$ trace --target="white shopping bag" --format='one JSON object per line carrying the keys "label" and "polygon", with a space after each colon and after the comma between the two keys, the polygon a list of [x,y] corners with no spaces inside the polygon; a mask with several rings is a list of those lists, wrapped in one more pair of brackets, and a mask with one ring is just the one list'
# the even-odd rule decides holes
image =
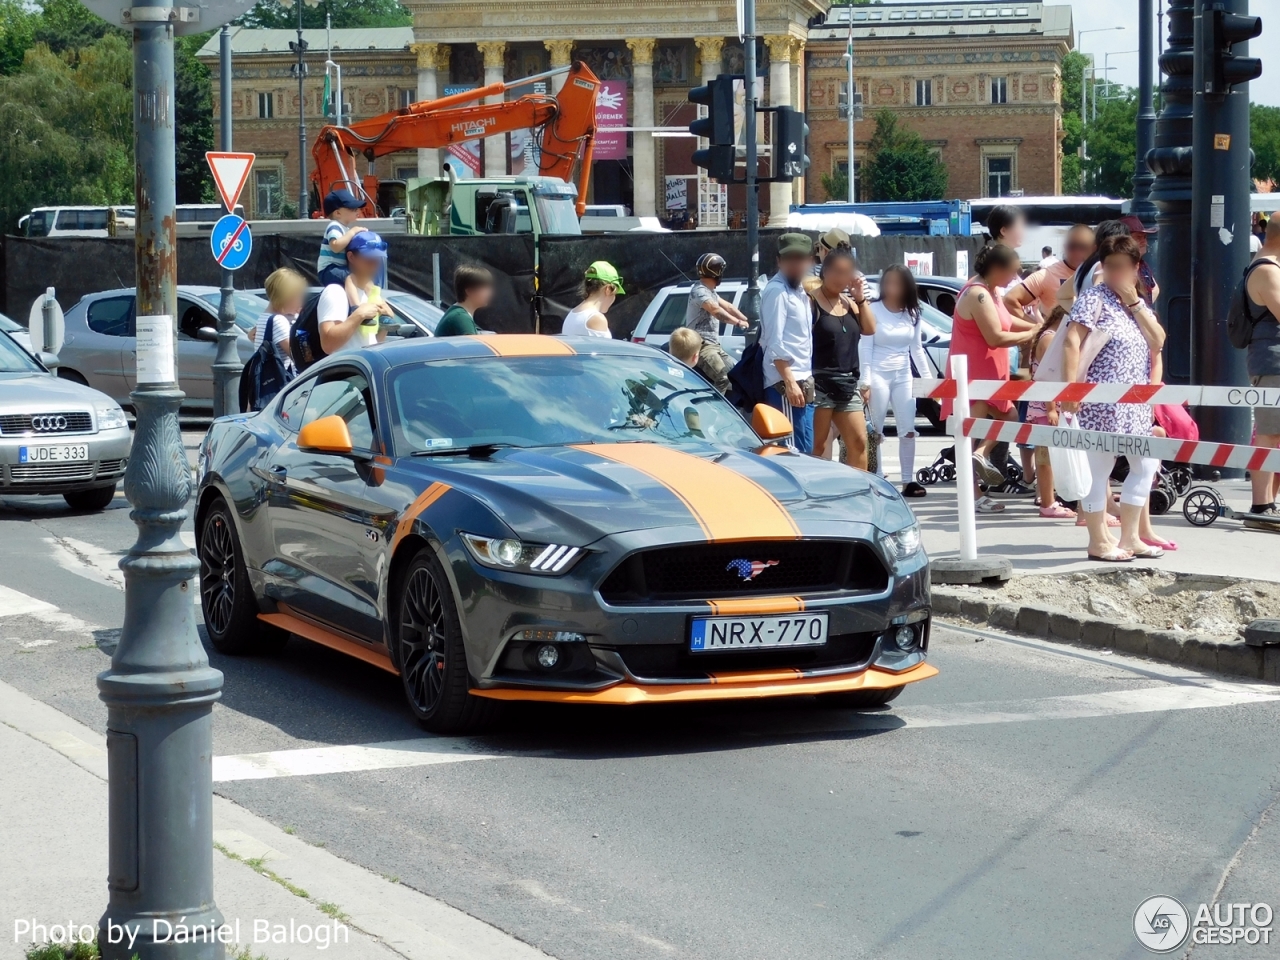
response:
{"label": "white shopping bag", "polygon": [[[1083,450],[1050,446],[1049,453],[1055,490],[1062,499],[1068,501],[1076,501],[1082,499],[1089,492],[1091,485],[1091,473],[1087,457]],[[1061,414],[1060,425],[1065,428],[1076,429],[1076,423],[1074,414]]]}

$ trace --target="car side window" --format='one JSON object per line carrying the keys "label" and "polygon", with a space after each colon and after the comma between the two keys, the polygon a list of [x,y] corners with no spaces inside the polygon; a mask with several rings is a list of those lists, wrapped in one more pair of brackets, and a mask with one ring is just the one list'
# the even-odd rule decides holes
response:
{"label": "car side window", "polygon": [[194,341],[199,339],[197,334],[201,327],[211,326],[216,328],[216,319],[205,309],[195,304],[191,301],[179,298],[178,303],[178,311],[179,315],[178,336],[179,340]]}
{"label": "car side window", "polygon": [[948,315],[953,315],[956,307],[956,298],[952,293],[939,292],[935,296],[933,305],[942,312]]}
{"label": "car side window", "polygon": [[663,303],[648,332],[650,334],[669,334],[684,324],[689,297],[688,291],[671,292]]}
{"label": "car side window", "polygon": [[277,408],[276,416],[281,425],[292,432],[297,432],[302,425],[305,407],[317,380],[311,378],[290,388],[282,398]]}
{"label": "car side window", "polygon": [[303,426],[320,418],[335,415],[340,416],[346,421],[354,449],[371,451],[374,447],[374,429],[369,403],[369,388],[366,378],[361,373],[343,371],[328,375],[319,381],[311,390],[302,419]]}
{"label": "car side window", "polygon": [[91,302],[87,310],[87,323],[90,329],[103,335],[125,337],[134,335],[133,322],[133,297],[109,297]]}

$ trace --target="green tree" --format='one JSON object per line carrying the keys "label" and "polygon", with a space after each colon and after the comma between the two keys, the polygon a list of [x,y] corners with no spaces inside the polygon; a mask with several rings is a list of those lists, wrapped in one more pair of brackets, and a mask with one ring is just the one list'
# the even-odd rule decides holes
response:
{"label": "green tree", "polygon": [[[1090,120],[1085,129],[1088,156],[1083,165],[1083,189],[1086,193],[1121,198],[1131,198],[1136,149],[1137,92],[1130,88],[1121,93],[1113,92],[1110,98],[1103,96],[1106,87],[1099,85],[1097,89],[1099,94],[1096,120],[1090,106]],[[1112,91],[1119,90],[1113,84]]]}
{"label": "green tree", "polygon": [[829,201],[848,201],[848,179],[847,172],[843,170],[838,170],[831,174],[822,174],[820,180]]}
{"label": "green tree", "polygon": [[1082,171],[1079,153],[1084,125],[1081,119],[1081,108],[1084,72],[1089,61],[1081,52],[1072,50],[1064,56],[1061,67],[1063,92],[1061,100],[1062,104],[1064,137],[1061,142],[1062,159],[1061,164],[1061,189],[1064,194],[1078,194],[1082,192]]}
{"label": "green tree", "polygon": [[97,40],[109,34],[124,38],[128,37],[127,33],[93,14],[78,0],[43,0],[34,36],[35,42],[46,44],[54,53],[79,50],[92,44]]}
{"label": "green tree", "polygon": [[[336,28],[408,26],[412,24],[412,15],[395,0],[338,0],[327,7],[324,3],[315,7],[303,5],[302,13],[304,29],[320,29],[326,26],[326,11],[332,12],[332,26]],[[287,9],[277,0],[262,0],[234,22],[247,27],[295,29],[298,21],[298,8]]]}
{"label": "green tree", "polygon": [[869,159],[863,166],[865,183],[871,201],[911,201],[937,199],[945,197],[949,173],[941,160],[916,132],[899,125],[897,115],[886,108],[876,113],[874,134],[868,146]]}
{"label": "green tree", "polygon": [[1280,185],[1280,107],[1251,104],[1250,111],[1250,124],[1251,144],[1254,154],[1253,166],[1251,171],[1253,179],[1261,181],[1273,181]]}
{"label": "green tree", "polygon": [[38,20],[38,14],[27,8],[21,0],[0,0],[0,75],[8,75],[20,68],[26,53],[34,41],[34,33]]}
{"label": "green tree", "polygon": [[36,205],[129,203],[133,198],[131,52],[128,43],[117,35],[104,36],[86,47],[59,55],[40,42],[29,49],[19,70],[0,79],[0,176],[7,187],[0,199],[0,226],[11,232],[20,217]]}
{"label": "green tree", "polygon": [[204,154],[214,148],[214,125],[210,70],[194,56],[213,33],[178,37],[175,43],[175,121],[176,147],[176,190],[178,203],[203,203],[217,201],[216,192]]}

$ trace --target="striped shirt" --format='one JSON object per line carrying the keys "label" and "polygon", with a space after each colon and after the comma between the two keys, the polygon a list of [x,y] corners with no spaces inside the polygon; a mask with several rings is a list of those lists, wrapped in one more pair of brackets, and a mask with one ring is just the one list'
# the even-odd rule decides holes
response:
{"label": "striped shirt", "polygon": [[330,245],[332,240],[342,237],[348,228],[339,222],[331,220],[325,228],[316,267],[318,273],[331,266],[346,267],[347,263],[345,252],[335,252]]}

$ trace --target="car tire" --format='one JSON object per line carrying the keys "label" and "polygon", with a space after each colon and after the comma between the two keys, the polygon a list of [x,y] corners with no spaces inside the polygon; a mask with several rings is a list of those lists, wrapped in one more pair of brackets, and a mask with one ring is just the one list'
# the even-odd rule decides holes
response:
{"label": "car tire", "polygon": [[849,709],[871,709],[886,705],[898,697],[905,690],[905,686],[853,691],[820,695],[819,700],[822,705],[827,707]]}
{"label": "car tire", "polygon": [[98,487],[86,490],[64,493],[63,498],[71,509],[82,511],[101,511],[111,504],[114,498],[116,487],[114,483],[109,486]]}
{"label": "car tire", "polygon": [[393,655],[409,707],[423,728],[435,733],[454,734],[474,732],[488,726],[496,719],[501,705],[496,701],[472,695],[469,691],[471,684],[458,612],[450,585],[442,566],[430,547],[424,547],[414,558],[401,579],[394,609]]}
{"label": "car tire", "polygon": [[61,367],[57,368],[57,375],[59,378],[83,385],[88,386],[87,379],[74,370]]}
{"label": "car tire", "polygon": [[259,611],[245,567],[236,529],[226,502],[219,497],[207,509],[202,519],[197,551],[200,564],[200,592],[206,631],[213,646],[219,653],[234,655],[279,653],[288,641],[288,632],[257,619]]}

